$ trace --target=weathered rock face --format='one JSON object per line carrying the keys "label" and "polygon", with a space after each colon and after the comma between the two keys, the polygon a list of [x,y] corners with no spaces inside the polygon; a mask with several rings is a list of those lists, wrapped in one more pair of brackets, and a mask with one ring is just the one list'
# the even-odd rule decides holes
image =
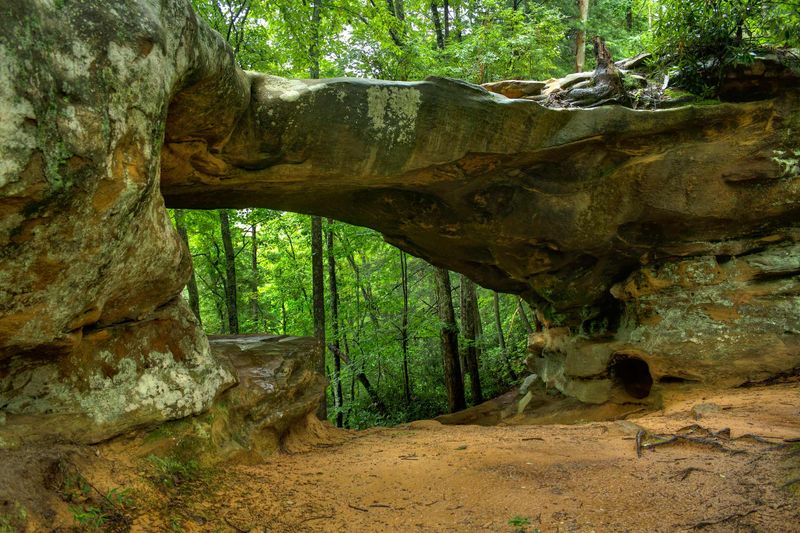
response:
{"label": "weathered rock face", "polygon": [[759,381],[800,367],[800,249],[798,229],[764,238],[761,245],[744,254],[723,253],[662,262],[640,268],[610,290],[624,305],[621,324],[613,336],[574,336],[565,328],[556,328],[532,336],[528,363],[549,385],[589,403],[602,403],[609,400],[624,402],[658,400],[655,394],[663,384],[694,382],[715,386],[733,386],[748,381]]}
{"label": "weathered rock face", "polygon": [[325,379],[314,371],[314,363],[319,353],[315,338],[260,335],[212,336],[210,343],[212,353],[220,359],[230,361],[238,383],[221,394],[208,411],[201,415],[164,424],[145,435],[142,443],[136,443],[137,455],[156,453],[160,455],[171,455],[183,460],[189,459],[212,463],[233,458],[257,460],[276,451],[282,444],[290,429],[302,424],[308,415],[316,411],[326,385]]}
{"label": "weathered rock face", "polygon": [[800,128],[797,93],[764,102],[688,107],[652,112],[615,108],[552,110],[530,101],[506,99],[462,83],[438,79],[413,84],[351,80],[295,82],[251,74],[251,103],[227,137],[214,130],[207,135],[202,126],[190,127],[181,117],[191,114],[180,98],[170,109],[162,167],[162,190],[169,206],[202,208],[258,205],[320,214],[379,229],[388,240],[436,263],[466,273],[487,287],[520,293],[559,320],[571,325],[609,314],[610,287],[641,264],[672,257],[710,253],[723,242],[744,252],[751,238],[794,225],[800,212],[800,188],[795,167],[781,159],[799,149],[793,132]]}
{"label": "weathered rock face", "polygon": [[259,335],[212,337],[210,342],[213,353],[232,362],[239,384],[225,392],[220,399],[219,406],[226,411],[232,440],[249,451],[260,453],[270,453],[276,449],[282,436],[296,423],[302,421],[309,414],[315,412],[324,393],[326,384],[325,378],[315,372],[314,365],[318,357],[319,346],[315,338]]}
{"label": "weathered rock face", "polygon": [[[217,393],[234,382],[233,373],[211,355],[206,339],[179,297],[191,266],[169,221],[159,190],[160,154],[168,101],[187,76],[205,69],[208,61],[230,59],[217,35],[198,23],[186,2],[11,2],[0,7],[0,362],[0,410],[7,415],[6,440],[14,440],[19,427],[92,441],[105,438],[139,424],[183,416],[206,409]],[[53,423],[34,418],[46,414]]]}
{"label": "weathered rock face", "polygon": [[[196,19],[185,0],[126,2],[10,2],[0,8],[0,404],[9,421],[6,432],[41,414],[73,420],[90,441],[139,425],[202,411],[235,377],[209,350],[207,342],[177,297],[189,274],[186,253],[168,220],[160,192],[172,207],[272,207],[329,216],[379,229],[390,241],[430,261],[465,273],[488,288],[521,293],[542,310],[549,324],[569,326],[569,336],[539,346],[550,367],[539,371],[564,390],[590,402],[608,398],[621,376],[642,374],[634,355],[647,362],[651,375],[738,381],[798,365],[798,270],[794,267],[800,206],[800,109],[795,73],[782,77],[784,90],[763,101],[685,107],[653,112],[610,107],[553,110],[528,100],[509,99],[469,84],[441,79],[407,83],[356,80],[292,81],[238,70],[223,40]],[[640,395],[641,383],[626,392]]]}

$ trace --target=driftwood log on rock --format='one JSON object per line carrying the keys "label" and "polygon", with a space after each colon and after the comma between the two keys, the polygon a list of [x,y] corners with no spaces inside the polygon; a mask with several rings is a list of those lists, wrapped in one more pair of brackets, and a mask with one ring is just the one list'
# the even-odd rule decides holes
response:
{"label": "driftwood log on rock", "polygon": [[595,36],[592,40],[594,48],[594,53],[596,64],[595,70],[590,79],[575,85],[566,90],[551,93],[547,101],[546,105],[553,107],[577,107],[588,108],[610,104],[618,104],[630,107],[630,98],[624,86],[622,74],[613,61],[611,54],[604,41],[601,37]]}

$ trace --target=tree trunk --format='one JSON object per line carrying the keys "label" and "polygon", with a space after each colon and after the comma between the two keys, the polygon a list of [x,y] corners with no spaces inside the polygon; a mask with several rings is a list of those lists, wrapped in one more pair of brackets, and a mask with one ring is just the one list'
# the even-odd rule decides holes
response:
{"label": "tree trunk", "polygon": [[576,62],[575,64],[576,72],[582,72],[584,68],[585,60],[586,31],[585,30],[588,19],[589,0],[578,0],[580,26],[576,34]]}
{"label": "tree trunk", "polygon": [[461,376],[460,364],[458,351],[457,332],[451,295],[451,287],[448,270],[436,266],[434,274],[438,314],[442,324],[440,333],[442,354],[444,367],[444,376],[448,399],[448,407],[450,412],[455,412],[466,407],[463,382]]}
{"label": "tree trunk", "polygon": [[527,334],[529,335],[535,332],[536,330],[532,325],[524,309],[523,300],[519,297],[517,297],[517,305],[519,314],[524,328]]}
{"label": "tree trunk", "polygon": [[444,49],[445,44],[445,40],[439,13],[437,0],[431,0],[430,7],[431,15],[437,42],[437,47],[440,49]]}
{"label": "tree trunk", "polygon": [[334,404],[337,410],[336,417],[336,427],[343,427],[343,394],[340,376],[341,372],[340,345],[339,319],[338,308],[339,301],[336,274],[336,266],[334,252],[333,232],[330,226],[333,221],[328,218],[328,223],[329,227],[326,232],[326,237],[329,279],[329,287],[331,315],[332,346],[336,348],[332,351],[334,366],[333,375],[334,395]]}
{"label": "tree trunk", "polygon": [[404,0],[394,0],[395,10],[394,8],[395,16],[401,21],[405,21],[405,11]]}
{"label": "tree trunk", "polygon": [[319,49],[320,33],[321,19],[320,4],[322,0],[312,0],[311,40],[309,48],[309,58],[310,62],[309,73],[309,77],[317,80],[320,76],[320,54]]}
{"label": "tree trunk", "polygon": [[258,294],[259,282],[258,255],[257,230],[257,224],[251,225],[251,277],[250,306],[252,320],[257,332],[262,330],[261,317]]}
{"label": "tree trunk", "polygon": [[223,209],[219,211],[220,226],[225,260],[225,296],[228,319],[228,333],[233,334],[239,334],[237,286],[236,277],[235,257],[230,230],[230,221],[228,211]]}
{"label": "tree trunk", "polygon": [[336,352],[345,363],[351,366],[353,374],[357,380],[361,383],[379,414],[385,416],[388,412],[385,405],[375,390],[362,368],[354,369],[354,365],[345,353],[338,349],[333,344],[329,344],[329,348],[332,352]]}
{"label": "tree trunk", "polygon": [[444,34],[444,43],[449,42],[450,28],[450,17],[449,0],[444,0],[443,4]]}
{"label": "tree trunk", "polygon": [[401,344],[403,361],[404,395],[406,406],[409,406],[411,402],[411,391],[409,367],[408,352],[408,321],[409,309],[407,255],[404,251],[400,250],[401,283],[403,298],[403,308],[401,320]]}
{"label": "tree trunk", "polygon": [[517,375],[510,362],[503,332],[500,312],[499,295],[497,292],[493,292],[495,321],[498,335],[498,343],[503,357],[512,380],[517,381]]}
{"label": "tree trunk", "polygon": [[188,234],[185,223],[185,215],[184,210],[180,209],[174,209],[176,229],[187,250],[189,260],[192,264],[192,269],[190,278],[187,286],[189,299],[190,308],[200,324],[202,324],[199,302],[199,292],[191,252],[189,245]]}
{"label": "tree trunk", "polygon": [[464,358],[470,379],[471,393],[473,406],[484,402],[479,375],[479,356],[477,328],[479,314],[476,285],[468,278],[461,274],[461,318],[462,336],[465,340],[464,353]]}
{"label": "tree trunk", "polygon": [[[325,376],[325,317],[324,294],[323,250],[322,239],[322,225],[321,218],[314,215],[311,219],[312,225],[311,233],[312,241],[312,287],[314,335],[317,340],[318,353],[315,369],[320,375]],[[324,396],[316,415],[322,420],[327,420],[327,413],[326,398]]]}
{"label": "tree trunk", "polygon": [[281,302],[281,326],[282,334],[285,335],[287,334],[287,315],[285,301],[282,297]]}

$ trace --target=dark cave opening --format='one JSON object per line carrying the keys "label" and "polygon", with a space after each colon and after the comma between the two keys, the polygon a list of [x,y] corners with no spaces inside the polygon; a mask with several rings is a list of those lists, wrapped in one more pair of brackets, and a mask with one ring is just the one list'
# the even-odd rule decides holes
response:
{"label": "dark cave opening", "polygon": [[632,397],[638,399],[646,398],[650,393],[653,383],[653,379],[650,373],[648,364],[643,360],[637,357],[621,354],[615,356],[608,368],[609,374],[616,384],[620,386]]}

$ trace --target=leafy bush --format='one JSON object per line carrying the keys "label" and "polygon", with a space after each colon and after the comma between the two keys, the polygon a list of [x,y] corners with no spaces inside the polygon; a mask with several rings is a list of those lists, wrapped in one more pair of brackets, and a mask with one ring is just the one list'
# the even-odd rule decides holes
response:
{"label": "leafy bush", "polygon": [[797,46],[800,41],[800,4],[794,0],[661,0],[654,30],[652,48],[661,67],[672,67],[676,84],[697,94],[707,97],[715,95],[726,69],[735,64],[751,62],[754,52],[768,47]]}

